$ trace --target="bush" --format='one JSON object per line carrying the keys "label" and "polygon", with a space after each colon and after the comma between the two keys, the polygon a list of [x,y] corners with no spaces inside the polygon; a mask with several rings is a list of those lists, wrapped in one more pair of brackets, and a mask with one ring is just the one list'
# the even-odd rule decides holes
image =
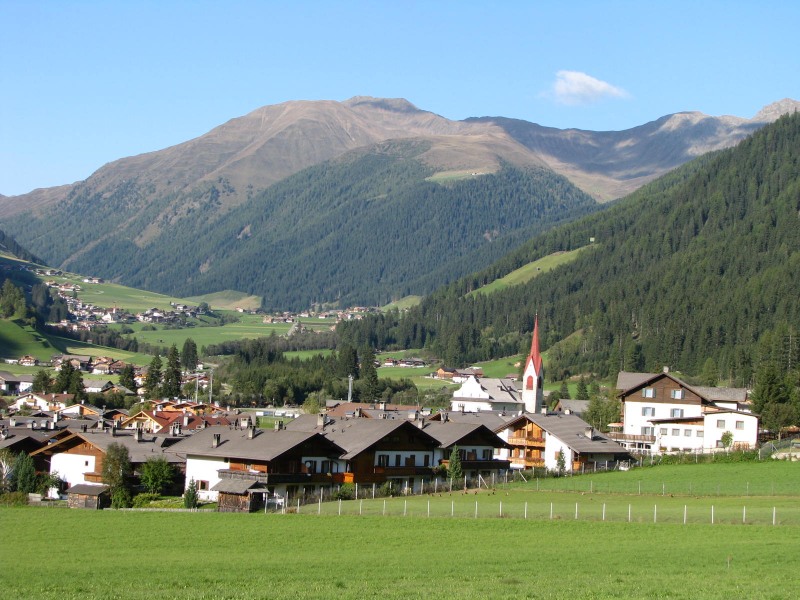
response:
{"label": "bush", "polygon": [[24,492],[7,492],[9,493],[0,494],[0,506],[24,506],[28,504],[28,494]]}
{"label": "bush", "polygon": [[133,498],[132,506],[135,508],[143,508],[149,506],[153,502],[158,501],[160,498],[159,494],[151,493],[140,493]]}
{"label": "bush", "polygon": [[118,487],[112,492],[111,503],[111,508],[119,509],[120,508],[130,508],[132,504],[132,498],[129,490],[123,487]]}
{"label": "bush", "polygon": [[353,500],[355,493],[355,488],[354,484],[349,483],[345,483],[340,486],[340,488],[335,495],[334,498],[338,500]]}

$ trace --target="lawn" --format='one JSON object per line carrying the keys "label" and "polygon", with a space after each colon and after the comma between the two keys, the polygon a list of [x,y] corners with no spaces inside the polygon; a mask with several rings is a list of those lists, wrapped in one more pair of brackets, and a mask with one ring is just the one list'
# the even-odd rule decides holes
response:
{"label": "lawn", "polygon": [[800,496],[800,467],[795,463],[769,460],[761,462],[719,463],[647,466],[624,472],[607,472],[581,476],[555,479],[544,479],[539,482],[539,489],[586,492],[590,491],[632,495],[645,494],[676,496]]}
{"label": "lawn", "polygon": [[588,521],[430,517],[417,513],[400,516],[340,516],[197,513],[140,513],[31,508],[1,509],[0,579],[4,599],[130,599],[373,598],[390,599],[599,598],[786,598],[797,582],[798,528],[789,526],[691,525]]}

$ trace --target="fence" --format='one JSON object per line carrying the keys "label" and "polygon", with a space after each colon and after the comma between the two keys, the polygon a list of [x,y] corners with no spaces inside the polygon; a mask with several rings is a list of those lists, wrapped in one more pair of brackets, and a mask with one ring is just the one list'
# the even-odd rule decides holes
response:
{"label": "fence", "polygon": [[468,494],[459,494],[459,498],[427,498],[422,496],[368,500],[339,501],[306,505],[297,504],[283,509],[282,513],[328,516],[372,516],[416,518],[504,518],[528,520],[579,521],[628,523],[736,525],[800,526],[800,507],[789,505],[746,504],[685,502],[667,498],[664,502],[586,501],[521,501],[483,495],[479,498]]}

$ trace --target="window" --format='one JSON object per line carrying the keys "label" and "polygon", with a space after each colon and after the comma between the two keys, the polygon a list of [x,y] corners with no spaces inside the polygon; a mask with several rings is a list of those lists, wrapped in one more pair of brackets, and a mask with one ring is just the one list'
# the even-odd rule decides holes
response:
{"label": "window", "polygon": [[684,410],[682,409],[676,408],[672,408],[670,416],[673,418],[682,418],[684,414]]}
{"label": "window", "polygon": [[378,455],[378,466],[385,467],[387,467],[389,462],[389,456],[385,454],[380,454],[382,455]]}
{"label": "window", "polygon": [[735,425],[737,430],[743,430],[744,428],[744,421],[736,421],[736,425]]}
{"label": "window", "polygon": [[646,407],[642,407],[642,416],[655,416],[655,409],[654,407],[650,407],[644,406]]}
{"label": "window", "polygon": [[668,433],[668,429],[666,428],[661,428],[660,431],[660,435],[667,435]]}
{"label": "window", "polygon": [[692,431],[689,429],[685,429],[684,432],[684,437],[691,437]]}
{"label": "window", "polygon": [[430,465],[430,456],[427,454],[425,454],[424,457],[424,465],[425,467],[429,467]]}
{"label": "window", "polygon": [[704,435],[704,431],[701,429],[696,431],[696,437],[702,438]]}
{"label": "window", "polygon": [[197,490],[207,490],[208,488],[208,481],[202,480],[197,480],[196,483]]}
{"label": "window", "polygon": [[641,434],[643,435],[647,435],[651,436],[654,435],[654,427],[641,427]]}
{"label": "window", "polygon": [[724,447],[722,442],[721,440],[717,440],[716,443],[716,447],[718,448],[722,448]]}
{"label": "window", "polygon": [[654,398],[655,396],[655,389],[653,388],[643,388],[642,392],[642,396],[646,398]]}
{"label": "window", "polygon": [[401,456],[400,454],[396,454],[395,457],[395,467],[400,467],[401,465]]}
{"label": "window", "polygon": [[675,436],[679,436],[680,434],[680,429],[676,428],[673,428],[672,431],[672,435]]}
{"label": "window", "polygon": [[683,399],[684,397],[684,390],[682,389],[679,389],[675,390],[671,390],[671,398],[674,399]]}
{"label": "window", "polygon": [[723,419],[719,419],[718,421],[717,419],[716,425],[718,429],[724,429],[725,427],[725,420]]}
{"label": "window", "polygon": [[482,460],[490,460],[491,458],[491,450],[487,449],[483,449],[482,452]]}

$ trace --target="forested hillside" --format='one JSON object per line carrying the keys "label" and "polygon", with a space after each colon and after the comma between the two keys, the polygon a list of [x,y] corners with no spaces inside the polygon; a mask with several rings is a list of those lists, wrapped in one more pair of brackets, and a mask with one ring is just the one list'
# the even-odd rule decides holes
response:
{"label": "forested hillside", "polygon": [[[752,384],[754,371],[768,363],[797,378],[800,317],[800,144],[800,115],[794,114],[764,128],[735,148],[702,158],[636,192],[608,210],[545,233],[485,271],[463,279],[435,293],[403,315],[395,313],[342,326],[340,334],[345,342],[357,345],[367,342],[377,348],[430,346],[449,362],[459,364],[516,353],[528,342],[534,316],[538,312],[544,348],[573,335],[571,344],[561,344],[548,357],[549,378],[559,379],[571,373],[592,372],[607,376],[621,369],[655,371],[666,365],[692,375],[707,370],[738,385]],[[464,296],[467,292],[530,261],[552,253],[588,245],[592,237],[595,242],[573,262],[524,284],[493,293]]]}
{"label": "forested hillside", "polygon": [[15,239],[0,229],[0,251],[9,254],[22,260],[41,264],[40,260],[26,249],[17,243]]}
{"label": "forested hillside", "polygon": [[[232,289],[263,297],[266,308],[305,308],[313,303],[382,304],[409,294],[422,294],[492,262],[540,231],[597,210],[599,204],[561,177],[545,169],[505,167],[495,174],[477,175],[443,184],[426,180],[434,172],[418,158],[429,148],[429,142],[389,142],[304,170],[268,188],[237,207],[211,216],[220,195],[225,193],[225,181],[210,186],[168,216],[155,217],[174,197],[137,212],[132,198],[141,193],[140,185],[132,183],[130,190],[102,198],[88,195],[59,206],[56,217],[15,219],[15,226],[48,247],[47,256],[74,256],[65,266],[75,271],[104,276],[114,274],[131,286],[187,297],[213,290]],[[57,218],[68,230],[76,219],[84,219],[90,213],[95,230],[110,232],[96,241],[48,235],[50,219]],[[171,226],[161,221],[175,219]]]}

